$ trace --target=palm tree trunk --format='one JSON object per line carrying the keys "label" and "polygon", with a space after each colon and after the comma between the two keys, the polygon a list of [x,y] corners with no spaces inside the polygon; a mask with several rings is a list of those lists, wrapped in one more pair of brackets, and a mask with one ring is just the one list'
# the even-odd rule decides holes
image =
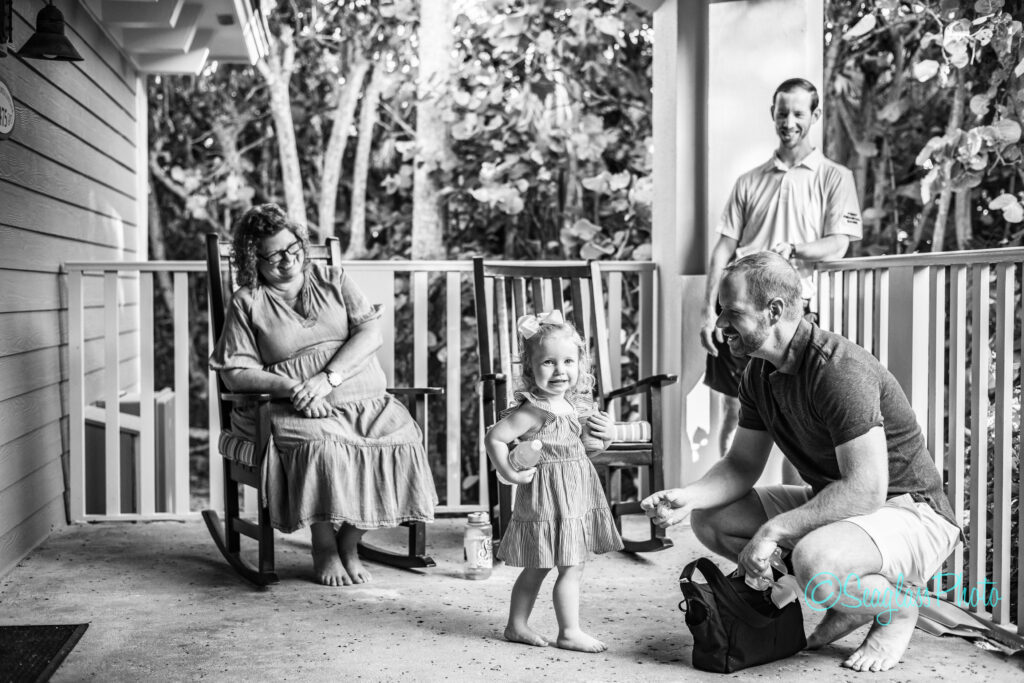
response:
{"label": "palm tree trunk", "polygon": [[345,254],[346,259],[364,258],[368,252],[366,245],[366,194],[373,141],[374,129],[378,120],[378,106],[380,95],[384,85],[385,75],[381,66],[377,65],[372,68],[369,84],[363,95],[359,116],[359,136],[357,144],[353,173],[350,226],[350,238]]}
{"label": "palm tree trunk", "polygon": [[[939,177],[945,182],[937,202],[938,208],[933,233],[932,252],[944,251],[945,234],[950,205],[953,193],[950,176],[951,174],[952,162],[945,162]],[[966,99],[966,89],[961,70],[955,70],[954,100],[950,112],[946,130],[947,136],[958,130],[962,122]]]}
{"label": "palm tree trunk", "polygon": [[365,77],[371,64],[364,58],[359,55],[350,65],[345,78],[345,82],[339,89],[337,102],[331,114],[331,130],[325,152],[321,174],[320,198],[318,208],[318,222],[322,238],[336,235],[335,220],[338,187],[341,176],[341,170],[350,129],[354,120]]}
{"label": "palm tree trunk", "polygon": [[295,48],[292,30],[286,27],[277,38],[272,41],[267,58],[258,62],[256,66],[267,85],[270,98],[270,107],[275,130],[287,213],[290,219],[305,226],[307,220],[302,180],[293,121],[289,88],[290,78],[294,70]]}
{"label": "palm tree trunk", "polygon": [[452,156],[448,127],[443,119],[444,109],[439,102],[449,83],[451,70],[452,30],[451,6],[448,0],[421,0],[420,17],[419,67],[417,79],[418,90],[416,129],[417,150],[414,173],[411,257],[415,259],[443,259],[447,255],[443,241],[444,219],[438,171],[447,165]]}

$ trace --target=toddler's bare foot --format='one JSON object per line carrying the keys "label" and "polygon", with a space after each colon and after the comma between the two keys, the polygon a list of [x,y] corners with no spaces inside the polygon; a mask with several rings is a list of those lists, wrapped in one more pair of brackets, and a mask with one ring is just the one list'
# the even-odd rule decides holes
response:
{"label": "toddler's bare foot", "polygon": [[574,630],[560,631],[555,643],[558,648],[585,652],[601,652],[607,649],[607,645],[580,630],[576,629]]}
{"label": "toddler's bare foot", "polygon": [[337,534],[336,553],[349,577],[351,584],[358,584],[367,583],[372,580],[372,576],[362,563],[358,556],[358,544],[365,530],[359,529],[348,524],[343,524]]}
{"label": "toddler's bare foot", "polygon": [[542,636],[526,625],[520,627],[508,624],[504,632],[505,639],[511,642],[516,642],[541,647],[549,645],[549,642]]}

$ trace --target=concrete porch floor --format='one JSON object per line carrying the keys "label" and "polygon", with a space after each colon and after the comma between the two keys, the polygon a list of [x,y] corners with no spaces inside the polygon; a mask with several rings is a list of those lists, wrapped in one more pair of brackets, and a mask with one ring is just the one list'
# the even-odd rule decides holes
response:
{"label": "concrete porch floor", "polygon": [[[55,675],[53,681],[254,681],[325,681],[343,679],[378,681],[540,681],[855,681],[1024,681],[1024,663],[979,649],[956,637],[939,638],[917,631],[902,665],[885,674],[857,674],[838,665],[862,640],[865,628],[828,648],[726,676],[696,671],[690,664],[692,639],[676,606],[681,598],[676,579],[685,562],[703,553],[687,527],[669,530],[677,545],[668,551],[636,557],[618,553],[599,557],[587,567],[581,616],[587,630],[610,645],[607,653],[589,654],[511,644],[501,639],[510,589],[518,570],[500,565],[487,581],[468,582],[460,576],[462,519],[443,519],[428,528],[429,551],[439,566],[419,573],[372,565],[374,583],[359,587],[327,588],[312,584],[308,532],[278,537],[277,565],[281,582],[267,591],[256,590],[236,577],[222,560],[201,521],[77,525],[60,530],[0,581],[0,624],[90,623],[90,627]],[[555,634],[549,578],[536,605],[534,624],[541,633]],[[804,608],[808,629],[821,616]],[[391,531],[376,535],[377,542],[399,538]],[[626,531],[642,532],[640,524]]]}

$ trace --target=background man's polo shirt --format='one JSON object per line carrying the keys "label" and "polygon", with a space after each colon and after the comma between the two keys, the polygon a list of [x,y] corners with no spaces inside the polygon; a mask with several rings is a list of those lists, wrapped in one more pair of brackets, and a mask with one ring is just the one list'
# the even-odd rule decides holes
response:
{"label": "background man's polo shirt", "polygon": [[[813,241],[834,234],[848,235],[852,241],[862,237],[861,215],[852,171],[825,158],[819,150],[815,149],[792,167],[788,167],[774,155],[770,160],[739,177],[735,184],[717,229],[718,233],[739,240],[735,258],[770,249],[779,242],[798,244]],[[802,276],[805,298],[814,298],[813,264],[797,260],[796,264]]]}

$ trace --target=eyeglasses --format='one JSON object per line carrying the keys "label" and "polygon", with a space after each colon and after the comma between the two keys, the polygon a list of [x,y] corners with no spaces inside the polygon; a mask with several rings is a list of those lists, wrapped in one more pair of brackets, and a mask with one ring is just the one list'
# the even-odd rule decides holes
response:
{"label": "eyeglasses", "polygon": [[273,252],[267,255],[257,254],[257,257],[271,265],[277,265],[282,261],[285,255],[288,255],[292,260],[296,259],[303,250],[301,242],[297,240],[284,249]]}

